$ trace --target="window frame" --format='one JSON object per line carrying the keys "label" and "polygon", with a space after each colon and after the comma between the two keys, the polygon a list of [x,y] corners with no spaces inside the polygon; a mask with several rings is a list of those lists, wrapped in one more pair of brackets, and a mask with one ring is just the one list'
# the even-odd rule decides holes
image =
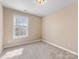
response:
{"label": "window frame", "polygon": [[[28,32],[29,24],[29,20],[27,16],[23,15],[15,15],[14,13],[13,18],[13,39],[18,39],[28,37]],[[22,16],[26,17],[27,21],[28,25],[27,23],[26,30],[26,35],[24,35],[16,36],[16,26],[15,23],[16,25],[15,21],[16,23],[16,17],[19,16],[21,17]]]}

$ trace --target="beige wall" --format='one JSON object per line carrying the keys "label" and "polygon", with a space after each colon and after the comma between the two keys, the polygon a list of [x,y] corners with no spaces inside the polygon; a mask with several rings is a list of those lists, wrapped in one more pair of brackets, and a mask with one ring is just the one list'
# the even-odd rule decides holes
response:
{"label": "beige wall", "polygon": [[3,9],[1,3],[0,4],[0,54],[3,48]]}
{"label": "beige wall", "polygon": [[[77,48],[78,50],[77,45],[78,45],[77,40],[78,42],[77,33],[77,4],[73,4],[71,5],[67,7],[66,7],[63,9],[53,14],[47,16],[43,18],[43,39],[58,45],[70,50],[77,53]],[[24,43],[25,42],[29,42],[34,40],[38,40],[41,39],[41,33],[42,19],[40,17],[28,14],[26,14],[10,9],[4,8],[4,46],[7,47],[11,45],[12,47],[12,45],[14,46],[18,44]],[[13,26],[12,24],[13,22],[13,15],[15,14],[24,15],[29,17],[29,37],[27,37],[20,39],[13,39],[13,34],[12,36],[13,32],[13,28],[12,30]]]}
{"label": "beige wall", "polygon": [[77,48],[78,50],[77,44],[78,46],[78,41],[77,34],[78,36],[77,31],[77,21],[78,23],[77,16],[78,16],[77,13],[77,3],[73,3],[73,4],[68,6],[61,10],[53,14],[47,16],[43,18],[43,39],[55,44],[70,50],[77,53]]}
{"label": "beige wall", "polygon": [[[24,43],[27,42],[25,43],[35,40],[40,40],[41,38],[41,28],[42,22],[41,17],[36,16],[28,14],[25,14],[21,12],[10,9],[6,8],[4,8],[4,47],[14,46],[20,44]],[[28,17],[29,19],[29,31],[28,29],[29,33],[29,36],[24,38],[18,39],[13,39],[13,15],[23,15]]]}

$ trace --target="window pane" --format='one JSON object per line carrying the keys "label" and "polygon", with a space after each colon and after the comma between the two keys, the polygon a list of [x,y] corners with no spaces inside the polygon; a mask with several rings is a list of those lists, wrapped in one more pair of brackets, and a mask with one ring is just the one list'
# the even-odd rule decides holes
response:
{"label": "window pane", "polygon": [[16,26],[16,36],[22,35],[26,35],[26,33],[27,27],[25,26]]}
{"label": "window pane", "polygon": [[28,26],[28,21],[26,17],[24,16],[16,16],[16,25],[19,26]]}

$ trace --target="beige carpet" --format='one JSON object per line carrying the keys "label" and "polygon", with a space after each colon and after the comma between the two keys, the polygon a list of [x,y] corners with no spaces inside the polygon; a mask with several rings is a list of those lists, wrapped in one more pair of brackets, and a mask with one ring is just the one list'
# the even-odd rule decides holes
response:
{"label": "beige carpet", "polygon": [[57,48],[46,43],[42,42],[38,42],[34,43],[26,45],[14,47],[6,49],[5,48],[2,54],[1,53],[0,59],[78,59],[77,56],[71,54],[67,52]]}

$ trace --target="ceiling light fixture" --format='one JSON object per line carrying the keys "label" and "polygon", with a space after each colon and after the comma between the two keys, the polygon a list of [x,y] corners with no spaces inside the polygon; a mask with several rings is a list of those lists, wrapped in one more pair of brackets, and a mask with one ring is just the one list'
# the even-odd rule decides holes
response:
{"label": "ceiling light fixture", "polygon": [[36,0],[37,4],[42,5],[44,4],[45,0]]}

